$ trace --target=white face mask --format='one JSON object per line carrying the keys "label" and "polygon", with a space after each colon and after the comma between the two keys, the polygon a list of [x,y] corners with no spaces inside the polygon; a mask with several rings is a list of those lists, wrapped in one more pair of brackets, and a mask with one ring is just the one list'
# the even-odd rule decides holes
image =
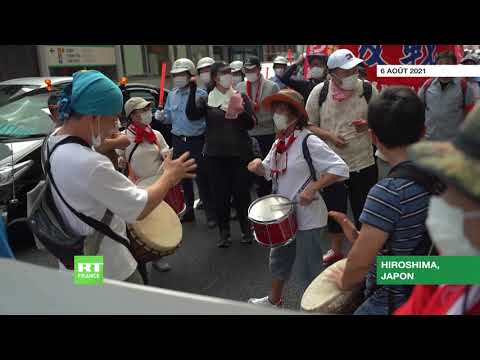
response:
{"label": "white face mask", "polygon": [[282,77],[284,75],[285,71],[285,69],[283,68],[277,68],[273,71],[275,71],[275,75],[278,77]]}
{"label": "white face mask", "polygon": [[319,79],[323,77],[325,73],[325,68],[316,66],[310,69],[310,77],[315,79]]}
{"label": "white face mask", "polygon": [[210,78],[210,74],[209,72],[205,72],[200,74],[200,78],[204,84],[206,84],[210,82],[211,76]]}
{"label": "white face mask", "polygon": [[231,74],[223,74],[225,75],[221,75],[220,78],[219,82],[222,87],[227,89],[231,87],[233,82],[233,78]]}
{"label": "white face mask", "polygon": [[442,198],[438,196],[432,196],[430,200],[429,211],[426,223],[432,241],[438,249],[441,255],[450,256],[480,256],[480,249],[474,247],[469,240],[465,237],[464,228],[464,219],[480,217],[480,212],[465,212],[463,209],[451,206]]}
{"label": "white face mask", "polygon": [[174,77],[173,80],[174,88],[182,88],[186,86],[188,82],[188,78],[185,76],[180,76],[178,77]]}
{"label": "white face mask", "polygon": [[288,119],[287,115],[283,114],[274,113],[273,118],[274,123],[276,128],[281,131],[282,131],[288,128]]}
{"label": "white face mask", "polygon": [[152,121],[152,115],[151,111],[146,111],[142,113],[141,112],[140,118],[141,116],[141,123],[145,125],[149,125]]}
{"label": "white face mask", "polygon": [[353,90],[355,87],[357,83],[358,78],[358,74],[354,74],[350,76],[342,79],[342,81],[341,88],[345,90]]}
{"label": "white face mask", "polygon": [[253,83],[257,81],[258,79],[258,74],[256,73],[246,73],[246,77],[248,81]]}
{"label": "white face mask", "polygon": [[91,137],[92,147],[94,148],[100,146],[102,142],[102,139],[100,133],[100,119],[97,119],[97,136],[94,136],[94,132],[92,127],[90,125],[91,133]]}
{"label": "white face mask", "polygon": [[232,77],[233,81],[233,85],[235,86],[239,83],[243,81],[242,77],[241,75],[237,75]]}

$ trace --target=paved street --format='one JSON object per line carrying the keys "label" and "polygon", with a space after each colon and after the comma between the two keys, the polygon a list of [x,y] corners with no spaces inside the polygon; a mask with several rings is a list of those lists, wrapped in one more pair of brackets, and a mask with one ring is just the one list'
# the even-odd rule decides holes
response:
{"label": "paved street", "polygon": [[[232,221],[232,237],[233,245],[228,249],[217,248],[217,229],[209,230],[206,225],[203,211],[196,210],[197,224],[184,224],[184,243],[177,253],[167,258],[172,267],[172,271],[165,273],[160,273],[153,269],[150,270],[151,278],[151,286],[241,301],[246,301],[251,297],[260,297],[268,294],[270,279],[268,268],[268,250],[255,243],[248,245],[240,244],[240,230],[238,222]],[[57,267],[57,261],[49,254],[33,248],[27,249],[17,249],[15,254],[18,260],[51,267]],[[301,296],[301,292],[296,283],[296,268],[291,280],[287,287],[284,298],[285,307],[291,309],[299,309]],[[324,247],[324,251],[329,249],[327,242]]]}
{"label": "paved street", "polygon": [[[249,245],[240,244],[240,228],[237,221],[232,221],[231,231],[233,244],[230,248],[218,248],[216,244],[218,237],[218,229],[207,229],[204,211],[196,210],[197,222],[183,225],[183,246],[173,255],[167,258],[172,268],[171,272],[160,273],[150,268],[150,285],[163,288],[241,301],[246,301],[251,297],[262,297],[267,295],[269,291],[270,281],[268,266],[268,249],[262,247],[256,243]],[[15,254],[18,260],[51,267],[57,267],[57,261],[48,253],[30,247],[15,249]],[[286,287],[284,295],[284,307],[293,310],[300,310],[301,291],[296,284],[297,270],[295,264],[291,280]],[[380,174],[385,174],[387,170],[384,163],[379,162]],[[326,240],[322,247],[325,253],[330,247]],[[349,245],[345,241],[343,251],[348,252]],[[348,215],[352,218],[351,209]]]}

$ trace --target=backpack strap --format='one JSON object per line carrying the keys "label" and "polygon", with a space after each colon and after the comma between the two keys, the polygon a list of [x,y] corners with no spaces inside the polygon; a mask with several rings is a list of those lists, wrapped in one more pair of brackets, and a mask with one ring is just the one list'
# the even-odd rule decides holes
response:
{"label": "backpack strap", "polygon": [[313,133],[308,133],[305,137],[302,143],[302,149],[303,155],[308,166],[310,171],[311,177],[313,181],[317,181],[316,171],[315,170],[311,156],[309,149],[308,150],[307,140],[309,136],[314,135]]}
{"label": "backpack strap", "polygon": [[323,86],[320,92],[318,101],[319,109],[320,110],[328,95],[329,90],[329,86],[330,80],[326,80],[323,82]]}
{"label": "backpack strap", "polygon": [[129,163],[130,163],[132,158],[133,154],[138,147],[140,143],[136,143],[129,155],[128,162]]}
{"label": "backpack strap", "polygon": [[362,82],[363,90],[362,96],[364,97],[368,105],[372,96],[373,90],[373,86],[370,82],[364,81]]}
{"label": "backpack strap", "polygon": [[466,80],[465,79],[461,79],[460,83],[462,91],[463,107],[464,111],[465,110],[466,102],[466,97],[468,85]]}
{"label": "backpack strap", "polygon": [[[48,177],[50,181],[54,187],[57,193],[63,202],[69,209],[76,216],[82,221],[91,227],[114,240],[120,243],[130,250],[130,245],[128,241],[124,238],[116,233],[107,225],[93,218],[83,214],[79,212],[74,209],[68,204],[59,190],[53,178],[51,171],[50,162],[50,158],[54,151],[60,146],[66,144],[73,143],[81,145],[90,148],[89,144],[82,139],[78,137],[73,136],[69,136],[62,140],[55,145],[51,151],[48,150],[48,142],[43,143],[47,146],[47,153],[48,155],[45,163],[44,168]],[[107,213],[112,211],[107,208]]]}
{"label": "backpack strap", "polygon": [[[428,192],[432,194],[437,194],[444,189],[439,189],[442,185],[436,177],[417,171],[410,160],[399,164],[392,168],[387,176],[390,178],[400,178],[413,181],[423,187]],[[420,242],[413,251],[413,255],[415,255],[421,250],[425,250],[429,249],[428,255],[433,255],[433,244],[427,231],[424,234],[425,241]],[[391,247],[387,245],[388,252],[393,254]]]}

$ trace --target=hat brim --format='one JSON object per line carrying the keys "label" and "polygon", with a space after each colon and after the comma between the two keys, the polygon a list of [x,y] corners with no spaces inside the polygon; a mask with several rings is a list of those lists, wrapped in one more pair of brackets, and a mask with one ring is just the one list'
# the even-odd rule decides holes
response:
{"label": "hat brim", "polygon": [[126,115],[128,118],[133,111],[143,109],[147,107],[148,106],[152,105],[153,103],[152,101],[148,101],[144,100],[144,101],[139,103],[132,108],[130,110],[128,114],[126,112]]}
{"label": "hat brim", "polygon": [[244,68],[248,70],[251,70],[256,68],[261,65],[245,65]]}
{"label": "hat brim", "polygon": [[359,58],[354,58],[352,59],[343,65],[338,67],[341,69],[348,70],[349,70],[364,62],[364,60]]}
{"label": "hat brim", "polygon": [[301,114],[308,119],[308,115],[304,107],[296,101],[293,99],[283,94],[282,94],[277,93],[272,95],[265,98],[261,104],[261,106],[270,111],[273,103],[278,102],[288,103],[296,108],[300,113]]}
{"label": "hat brim", "polygon": [[176,74],[184,72],[189,72],[189,69],[185,68],[176,68],[178,69],[173,69],[169,72],[172,74]]}
{"label": "hat brim", "polygon": [[415,166],[421,170],[436,176],[446,183],[452,185],[461,191],[469,197],[480,202],[480,172],[480,161],[467,156],[450,142],[440,142],[422,141],[409,147],[408,150],[409,157],[413,160]]}
{"label": "hat brim", "polygon": [[211,67],[213,64],[214,63],[210,64],[203,65],[199,67],[197,67],[197,70],[199,70],[209,67]]}

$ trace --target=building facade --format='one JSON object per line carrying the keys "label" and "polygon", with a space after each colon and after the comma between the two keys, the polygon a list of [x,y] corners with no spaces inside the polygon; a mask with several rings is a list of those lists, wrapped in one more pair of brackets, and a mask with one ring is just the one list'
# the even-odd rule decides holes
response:
{"label": "building facade", "polygon": [[[130,81],[140,81],[154,84],[158,84],[160,79],[162,64],[166,62],[168,74],[175,59],[187,57],[196,64],[199,59],[206,56],[229,62],[236,60],[243,60],[252,55],[259,57],[261,61],[270,62],[278,55],[286,56],[290,48],[293,56],[297,56],[303,50],[301,45],[31,45],[9,46],[0,46],[0,81],[20,77],[41,76],[45,77],[54,76],[69,76],[77,71],[85,69],[95,69],[103,72],[113,80],[117,81],[124,76],[128,77]],[[167,75],[167,87],[170,79]]]}

